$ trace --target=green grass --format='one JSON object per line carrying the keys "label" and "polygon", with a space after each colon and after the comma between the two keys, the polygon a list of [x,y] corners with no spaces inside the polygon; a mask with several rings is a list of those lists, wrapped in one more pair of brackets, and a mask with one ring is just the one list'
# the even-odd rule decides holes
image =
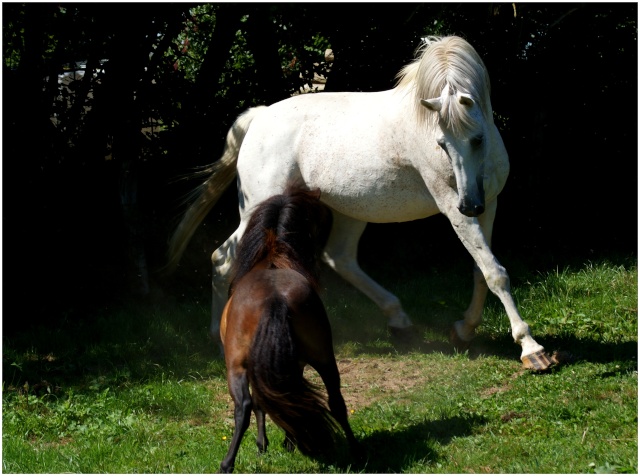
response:
{"label": "green grass", "polygon": [[[490,296],[478,337],[468,352],[456,353],[447,342],[448,329],[466,307],[472,281],[466,265],[428,269],[426,273],[385,271],[374,277],[398,294],[415,323],[414,337],[400,341],[388,334],[379,310],[355,290],[327,273],[325,300],[332,322],[338,359],[355,370],[343,373],[343,393],[351,412],[350,422],[366,453],[363,462],[344,460],[330,466],[282,449],[283,433],[268,421],[269,452],[259,456],[255,447],[255,424],[244,438],[235,467],[238,473],[394,473],[582,473],[638,471],[637,418],[637,263],[630,259],[623,263],[597,262],[545,272],[511,271],[515,298],[536,339],[549,350],[570,352],[573,361],[541,375],[522,370],[518,347],[512,341],[506,316],[498,300]],[[207,338],[208,304],[157,300],[102,309],[77,322],[70,318],[54,329],[42,327],[3,336],[3,473],[215,473],[226,452],[233,431],[232,406],[227,390],[224,364]]]}

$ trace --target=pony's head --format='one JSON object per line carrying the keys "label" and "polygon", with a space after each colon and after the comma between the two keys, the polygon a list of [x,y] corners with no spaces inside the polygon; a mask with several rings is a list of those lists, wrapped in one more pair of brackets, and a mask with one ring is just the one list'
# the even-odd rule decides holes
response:
{"label": "pony's head", "polygon": [[490,98],[490,81],[485,65],[473,47],[462,38],[451,36],[442,38],[429,36],[418,50],[416,60],[404,68],[399,75],[398,88],[410,88],[413,95],[413,101],[419,120],[433,129],[436,142],[449,159],[455,175],[458,195],[458,210],[466,216],[478,216],[484,212],[484,160],[487,153],[488,138],[493,122]]}

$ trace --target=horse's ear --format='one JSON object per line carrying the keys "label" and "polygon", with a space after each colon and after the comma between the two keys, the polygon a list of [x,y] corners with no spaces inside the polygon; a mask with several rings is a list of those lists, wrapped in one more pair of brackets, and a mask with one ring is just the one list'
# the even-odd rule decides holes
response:
{"label": "horse's ear", "polygon": [[421,99],[420,102],[423,106],[430,110],[434,112],[438,112],[440,111],[442,106],[442,102],[440,98],[436,98],[434,99]]}
{"label": "horse's ear", "polygon": [[471,107],[474,105],[474,101],[471,97],[471,96],[464,94],[460,94],[459,97],[459,103],[465,106]]}

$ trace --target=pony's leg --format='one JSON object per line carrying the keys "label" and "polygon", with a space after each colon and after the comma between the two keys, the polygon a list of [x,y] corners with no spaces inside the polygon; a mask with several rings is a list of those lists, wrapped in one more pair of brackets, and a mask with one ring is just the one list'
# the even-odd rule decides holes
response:
{"label": "pony's leg", "polygon": [[220,466],[220,472],[225,473],[229,473],[233,472],[236,457],[243,436],[249,426],[252,407],[252,401],[249,390],[248,380],[245,372],[230,371],[228,378],[229,391],[234,402],[234,413],[235,427],[229,449]]}
{"label": "pony's leg", "polygon": [[[509,277],[504,267],[502,267],[491,251],[483,230],[478,219],[464,216],[456,208],[451,208],[446,214],[459,238],[473,258],[484,279],[486,285],[501,301],[509,318],[514,341],[522,347],[521,359],[525,367],[537,370],[543,370],[549,367],[551,363],[542,346],[535,341],[531,335],[529,325],[523,320],[518,311],[511,293]],[[475,329],[481,316],[476,309],[480,301],[484,302],[482,283],[476,273],[475,283],[476,290],[470,306],[471,311],[467,310],[465,320],[470,316],[466,326]],[[496,201],[486,205],[488,209],[485,213],[495,214]],[[456,327],[465,328],[464,322]]]}
{"label": "pony's leg", "polygon": [[333,226],[323,256],[324,261],[341,276],[377,304],[388,319],[388,327],[402,329],[412,326],[412,322],[404,311],[398,298],[378,284],[361,269],[357,262],[357,249],[359,241],[367,223],[346,216],[333,210]]}
{"label": "pony's leg", "polygon": [[262,453],[266,452],[268,447],[269,442],[266,433],[265,418],[265,414],[263,410],[258,406],[254,402],[253,408],[256,418],[258,433],[256,440],[257,447],[259,452]]}
{"label": "pony's leg", "polygon": [[316,370],[322,379],[327,391],[329,408],[332,416],[340,425],[345,433],[350,449],[358,454],[360,447],[354,435],[348,420],[347,408],[341,392],[340,375],[334,356],[332,354],[326,363],[315,363],[313,366]]}

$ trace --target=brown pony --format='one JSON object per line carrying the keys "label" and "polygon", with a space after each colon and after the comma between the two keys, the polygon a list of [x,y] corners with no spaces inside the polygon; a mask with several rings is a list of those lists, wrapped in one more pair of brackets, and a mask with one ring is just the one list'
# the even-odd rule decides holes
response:
{"label": "brown pony", "polygon": [[[340,390],[340,377],[333,351],[332,333],[326,312],[318,293],[319,256],[330,231],[332,218],[330,210],[319,201],[319,192],[291,190],[265,200],[255,209],[239,244],[227,302],[222,315],[220,332],[224,348],[229,392],[234,402],[235,429],[228,452],[220,466],[220,472],[232,472],[241,440],[250,423],[251,410],[255,412],[258,428],[257,445],[260,452],[267,451],[268,441],[265,430],[265,414],[269,415],[274,423],[285,431],[284,447],[291,452],[296,445],[303,454],[314,457],[330,456],[341,436],[341,426],[351,449],[357,448],[357,443],[348,422],[346,406]],[[328,400],[320,389],[303,377],[303,369],[307,363],[318,372],[326,388]]]}

